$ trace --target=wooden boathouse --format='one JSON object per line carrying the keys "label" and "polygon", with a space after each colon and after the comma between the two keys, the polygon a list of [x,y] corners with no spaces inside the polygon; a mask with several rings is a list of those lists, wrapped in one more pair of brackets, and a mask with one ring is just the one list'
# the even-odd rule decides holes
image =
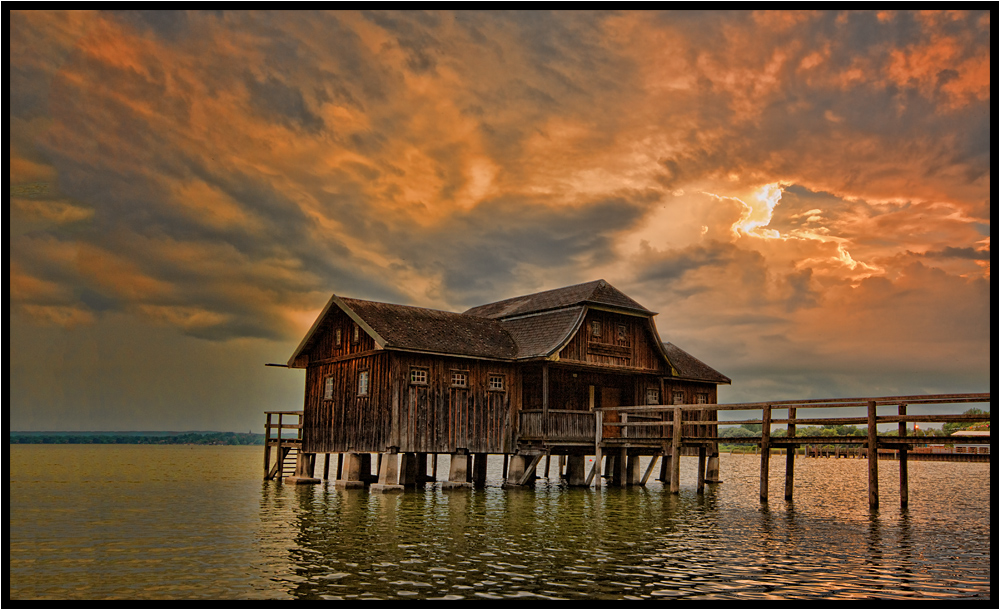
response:
{"label": "wooden boathouse", "polygon": [[[289,482],[320,482],[312,476],[316,454],[341,454],[336,485],[348,488],[372,483],[372,490],[393,491],[426,477],[427,455],[450,454],[451,465],[445,487],[466,487],[485,480],[487,455],[503,455],[508,485],[526,484],[542,456],[562,456],[570,485],[589,485],[595,473],[584,473],[586,456],[595,454],[595,443],[613,448],[606,461],[612,484],[624,485],[637,479],[638,456],[665,454],[659,431],[640,424],[667,421],[674,412],[624,413],[615,408],[626,405],[710,405],[717,402],[717,386],[732,380],[674,345],[661,340],[650,311],[602,279],[487,304],[458,313],[333,296],[286,364],[306,371],[304,407],[299,425],[301,434],[293,443],[298,450],[298,467]],[[684,412],[684,420],[707,421],[683,425],[685,435],[716,437],[715,411],[702,407]],[[699,449],[707,459],[707,479],[718,478],[717,443],[710,443]],[[378,455],[378,475],[371,473],[371,454]],[[270,473],[273,477],[282,467],[277,463]]]}

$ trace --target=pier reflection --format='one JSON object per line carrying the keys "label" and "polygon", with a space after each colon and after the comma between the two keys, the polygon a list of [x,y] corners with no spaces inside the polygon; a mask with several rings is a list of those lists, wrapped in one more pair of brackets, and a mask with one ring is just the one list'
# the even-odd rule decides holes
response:
{"label": "pier reflection", "polygon": [[[398,494],[372,494],[363,489],[336,489],[332,485],[284,487],[270,482],[261,494],[267,520],[288,515],[286,561],[293,566],[294,582],[286,580],[290,596],[305,599],[463,599],[532,596],[551,598],[848,599],[869,595],[915,599],[956,590],[942,586],[939,571],[925,569],[933,560],[967,576],[959,587],[960,595],[989,595],[989,556],[971,557],[960,549],[968,542],[935,529],[925,510],[916,519],[909,511],[888,507],[873,512],[857,504],[855,490],[845,485],[842,499],[830,493],[838,473],[819,460],[800,471],[801,488],[794,501],[759,503],[755,477],[742,477],[741,468],[752,472],[757,462],[734,456],[725,459],[726,482],[696,494],[693,484],[672,495],[657,484],[644,488],[569,488],[555,480],[539,480],[533,489],[505,489],[493,483],[481,489],[443,490],[436,484]],[[983,510],[984,530],[989,531],[989,510]],[[989,506],[988,481],[982,503]],[[845,483],[856,477],[842,472]],[[921,553],[913,552],[918,539]]]}

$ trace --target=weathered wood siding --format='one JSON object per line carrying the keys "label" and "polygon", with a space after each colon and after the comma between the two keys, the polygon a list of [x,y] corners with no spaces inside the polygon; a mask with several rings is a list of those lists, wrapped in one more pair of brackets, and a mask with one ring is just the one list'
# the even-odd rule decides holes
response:
{"label": "weathered wood siding", "polygon": [[[393,444],[398,446],[400,451],[445,453],[465,449],[472,453],[500,453],[512,451],[513,424],[517,421],[515,410],[520,403],[520,380],[515,366],[509,363],[398,353],[393,353],[392,389],[398,397],[397,412]],[[503,390],[494,390],[487,387],[492,374],[502,375],[504,382]],[[413,383],[410,372],[415,368],[426,371],[426,383]],[[452,372],[466,373],[466,387],[456,387],[452,382]]]}
{"label": "weathered wood siding", "polygon": [[[303,450],[307,452],[369,452],[384,451],[389,444],[391,427],[391,396],[389,390],[389,353],[379,352],[374,354],[311,366],[307,368],[303,440]],[[368,373],[367,394],[359,395],[359,379],[364,372]],[[331,398],[325,398],[327,379],[331,380]]]}
{"label": "weathered wood siding", "polygon": [[[342,311],[337,309],[330,312],[319,329],[313,336],[312,345],[307,348],[304,353],[297,358],[295,365],[312,365],[332,359],[345,357],[371,351],[377,347],[373,338],[365,332],[348,316]],[[337,330],[340,330],[340,343],[337,342]]]}
{"label": "weathered wood siding", "polygon": [[[664,379],[665,393],[663,404],[699,403],[699,395],[703,395],[706,404],[717,404],[717,385],[710,383],[669,379]],[[682,435],[717,436],[717,425],[702,426],[694,424],[684,425]],[[705,411],[699,416],[707,420],[717,420],[717,411]],[[686,420],[699,417],[698,412],[694,411],[682,410],[682,418]],[[678,401],[677,393],[681,394]]]}
{"label": "weathered wood siding", "polygon": [[[662,372],[665,367],[662,357],[655,346],[653,333],[648,318],[631,316],[598,310],[589,310],[582,324],[576,334],[560,352],[559,359],[609,367],[636,369]],[[600,324],[598,334],[594,335],[594,322]]]}

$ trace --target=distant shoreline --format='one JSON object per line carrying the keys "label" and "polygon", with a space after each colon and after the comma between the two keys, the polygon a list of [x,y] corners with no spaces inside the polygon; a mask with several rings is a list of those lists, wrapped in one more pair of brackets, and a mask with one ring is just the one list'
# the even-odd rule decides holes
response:
{"label": "distant shoreline", "polygon": [[189,444],[212,445],[264,445],[264,435],[256,433],[216,432],[159,433],[155,432],[10,432],[9,437],[9,444]]}

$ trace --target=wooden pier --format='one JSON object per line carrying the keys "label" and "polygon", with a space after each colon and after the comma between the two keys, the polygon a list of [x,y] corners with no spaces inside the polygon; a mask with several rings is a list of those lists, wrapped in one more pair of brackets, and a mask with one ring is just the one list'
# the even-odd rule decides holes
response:
{"label": "wooden pier", "polygon": [[[942,405],[991,402],[991,393],[775,401],[760,403],[648,405],[595,407],[590,411],[549,410],[544,416],[532,410],[521,413],[519,431],[512,444],[518,452],[503,455],[503,476],[507,486],[529,485],[544,457],[546,477],[552,455],[559,457],[557,472],[571,485],[600,487],[604,478],[613,486],[645,485],[660,460],[659,480],[673,493],[679,493],[681,456],[698,457],[697,492],[704,493],[705,485],[718,481],[718,444],[753,444],[760,455],[760,502],[767,503],[771,455],[776,451],[785,457],[784,499],[793,498],[795,458],[801,446],[806,456],[813,447],[835,444],[852,446],[833,453],[868,460],[868,498],[871,509],[879,507],[878,460],[896,460],[899,466],[901,506],[908,505],[908,461],[945,455],[913,452],[920,445],[948,442],[944,437],[909,437],[906,423],[981,422],[991,415],[906,414],[908,405]],[[335,478],[340,487],[362,487],[369,483],[376,491],[402,491],[407,486],[437,480],[437,458],[432,461],[433,469],[428,473],[428,457],[437,453],[388,452],[384,453],[339,453]],[[282,478],[289,482],[315,482],[315,454],[301,454],[301,423],[284,423],[284,417],[301,417],[302,411],[268,412],[264,467],[266,479]],[[485,484],[487,453],[452,453],[446,489],[459,489]],[[850,425],[867,424],[867,436],[799,436],[797,425]],[[726,438],[717,436],[718,425],[761,424],[760,436]],[[800,417],[802,409],[863,408],[866,415],[849,417]],[[961,461],[992,461],[981,449],[955,454]],[[961,437],[961,444],[991,447],[992,436]],[[717,420],[719,411],[750,412],[750,418],[742,420]],[[541,443],[533,430],[571,430],[571,435],[547,435]],[[878,425],[895,424],[897,435],[878,434]],[[331,454],[326,454],[323,479],[330,479]],[[639,471],[640,456],[652,456],[643,474]],[[282,438],[282,429],[297,429],[297,438]],[[589,474],[584,467],[586,455],[596,457]],[[785,425],[786,436],[773,436],[773,427]],[[296,452],[294,475],[287,475]],[[879,408],[892,410],[893,414],[878,414]],[[272,449],[276,449],[276,463],[271,463]],[[272,428],[279,433],[272,439]]]}
{"label": "wooden pier", "polygon": [[[698,492],[704,491],[703,461],[706,449],[719,442],[757,445],[760,450],[760,501],[768,502],[769,464],[772,448],[785,449],[785,500],[793,499],[795,447],[828,444],[854,444],[864,449],[868,465],[869,506],[876,509],[879,505],[878,464],[881,450],[889,449],[899,464],[900,487],[900,504],[905,507],[908,503],[908,472],[907,465],[912,447],[930,442],[940,443],[943,438],[907,436],[907,422],[925,423],[978,422],[990,417],[981,415],[907,414],[907,405],[938,405],[968,403],[991,403],[991,393],[973,394],[922,395],[868,398],[818,399],[711,405],[636,406],[596,409],[597,453],[612,446],[655,447],[656,443],[662,443],[662,456],[669,449],[673,471],[670,477],[671,492],[678,491],[680,449],[684,447],[697,447],[699,451]],[[758,424],[762,427],[760,436],[735,438],[701,435],[684,436],[681,431],[688,423],[703,426]],[[867,437],[808,437],[796,435],[796,425],[850,425],[867,424]],[[866,417],[839,417],[805,418],[797,417],[800,409],[856,408],[866,408]],[[700,415],[712,411],[749,411],[762,414],[760,418],[741,420],[707,420]],[[962,437],[961,443],[991,446],[992,436]],[[622,427],[623,431],[618,438],[601,440],[602,431],[608,426]],[[897,424],[897,436],[878,435],[878,424]],[[629,428],[638,431],[648,428],[660,428],[660,434],[627,434]],[[772,426],[786,425],[786,436],[772,437]],[[602,421],[609,411],[614,411],[621,421],[610,423]],[[890,415],[878,415],[878,407],[893,407],[897,413]],[[645,415],[642,422],[628,422],[628,415]],[[695,418],[681,420],[681,413],[699,413]],[[650,421],[653,414],[660,414],[661,421]],[[784,418],[774,418],[776,411],[786,413]],[[673,426],[673,421],[680,421],[681,426]]]}

